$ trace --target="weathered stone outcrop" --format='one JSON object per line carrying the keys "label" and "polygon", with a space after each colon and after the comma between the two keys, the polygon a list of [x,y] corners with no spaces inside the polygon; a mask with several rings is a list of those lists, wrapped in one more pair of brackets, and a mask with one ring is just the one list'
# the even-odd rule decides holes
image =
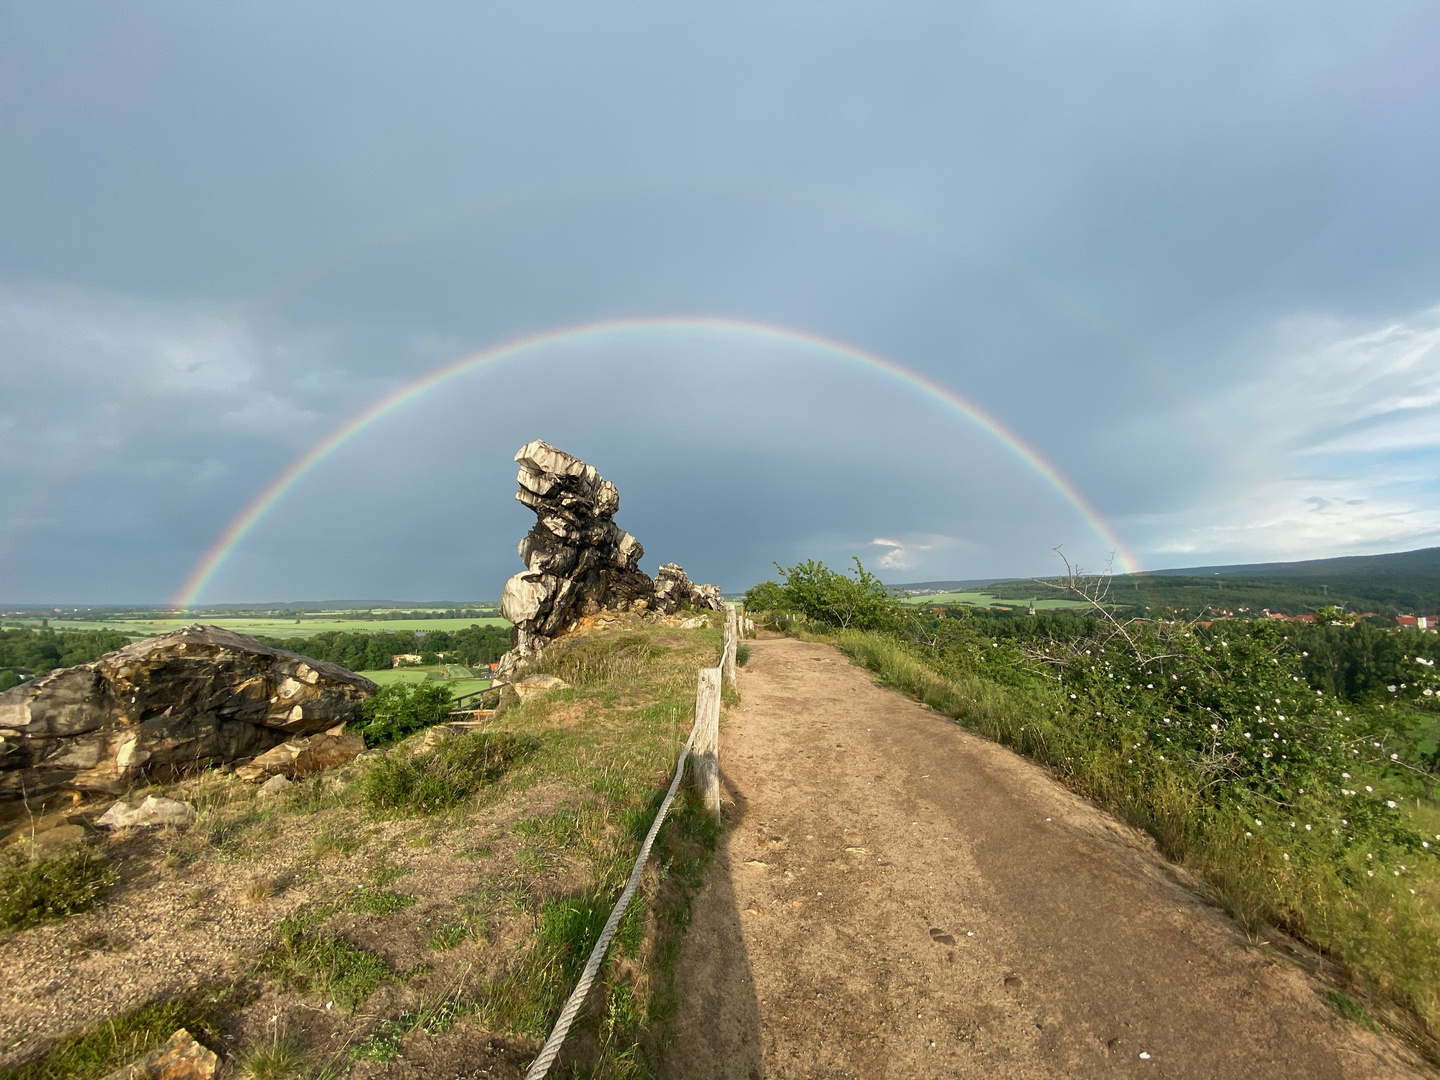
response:
{"label": "weathered stone outcrop", "polygon": [[85,665],[55,671],[0,694],[0,800],[32,797],[63,789],[118,793],[141,779],[166,779],[195,768],[249,758],[296,737],[318,734],[360,717],[360,706],[377,690],[375,684],[336,665],[265,646],[253,638],[213,626],[194,625],[163,636],[133,644]]}
{"label": "weathered stone outcrop", "polygon": [[506,582],[500,613],[514,624],[513,649],[502,660],[497,677],[508,680],[519,664],[536,656],[549,642],[572,627],[578,619],[605,610],[670,614],[687,604],[698,609],[722,610],[719,587],[694,584],[677,564],[664,564],[654,582],[637,566],[645,551],[639,541],[612,521],[619,507],[618,490],[590,465],[538,439],[522,447],[514,458],[520,465],[516,499],[534,511],[538,520],[519,545],[519,554],[528,569]]}

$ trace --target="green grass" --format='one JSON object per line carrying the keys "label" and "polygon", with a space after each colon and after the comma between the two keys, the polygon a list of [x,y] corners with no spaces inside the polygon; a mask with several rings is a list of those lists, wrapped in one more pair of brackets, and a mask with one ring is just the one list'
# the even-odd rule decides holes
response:
{"label": "green grass", "polygon": [[353,1010],[394,973],[380,954],[356,946],[322,924],[334,910],[326,905],[303,908],[283,920],[269,950],[261,962],[260,969],[286,986],[301,992],[314,992],[327,997],[341,1008]]}
{"label": "green grass", "polygon": [[14,850],[0,853],[0,928],[17,930],[82,912],[93,906],[116,879],[115,872],[104,858],[86,845],[74,845],[53,858],[34,862]]}
{"label": "green grass", "polygon": [[[360,671],[356,673],[383,687],[399,683],[422,683],[432,681],[445,682],[453,697],[489,688],[491,680],[487,678],[468,677],[444,678],[445,665],[434,665]],[[453,672],[459,665],[448,665]]]}
{"label": "green grass", "polygon": [[538,746],[537,740],[503,733],[480,732],[460,735],[443,741],[429,752],[412,755],[393,753],[372,762],[360,783],[360,798],[370,812],[386,815],[425,815],[456,806],[499,778],[516,763],[534,753]]}
{"label": "green grass", "polygon": [[[999,607],[1028,609],[1030,599],[1003,599],[986,592],[950,592],[939,594],[913,595],[902,598],[902,603],[910,606],[929,605],[959,605],[981,607]],[[1088,606],[1084,601],[1065,599],[1047,598],[1045,594],[1051,591],[1041,586],[1036,586],[1035,606],[1037,610],[1075,609]]]}
{"label": "green grass", "polygon": [[361,887],[352,890],[346,895],[345,905],[347,909],[353,912],[376,915],[384,915],[413,906],[416,902],[416,897],[387,890]]}
{"label": "green grass", "polygon": [[250,1080],[295,1080],[306,1063],[305,1055],[294,1040],[276,1038],[269,1042],[250,1049],[239,1058],[238,1065],[240,1074]]}
{"label": "green grass", "polygon": [[218,1037],[218,1024],[225,1013],[245,1002],[235,986],[197,990],[184,997],[152,1001],[130,1011],[105,1020],[88,1029],[63,1037],[52,1044],[41,1058],[23,1064],[0,1068],[0,1080],[97,1080],[142,1057],[164,1043],[181,1027],[200,1042],[214,1045]]}

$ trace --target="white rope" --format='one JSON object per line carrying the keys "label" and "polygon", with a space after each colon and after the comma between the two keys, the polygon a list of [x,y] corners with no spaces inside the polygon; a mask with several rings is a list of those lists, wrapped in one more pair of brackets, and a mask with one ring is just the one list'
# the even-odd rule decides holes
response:
{"label": "white rope", "polygon": [[548,1039],[526,1073],[524,1080],[541,1080],[546,1076],[591,988],[612,938],[638,885],[653,844],[667,812],[675,796],[684,771],[684,766],[698,729],[698,723],[692,729],[678,761],[674,777],[641,849],[628,881],[599,937],[576,987],[567,1001]]}

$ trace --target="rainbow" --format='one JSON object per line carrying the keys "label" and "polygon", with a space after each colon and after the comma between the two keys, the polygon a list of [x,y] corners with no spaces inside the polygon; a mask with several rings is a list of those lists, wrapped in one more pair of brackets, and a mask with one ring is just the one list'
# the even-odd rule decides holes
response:
{"label": "rainbow", "polygon": [[523,336],[459,358],[390,393],[338,426],[280,473],[230,524],[194,567],[171,603],[179,611],[194,607],[215,576],[253,528],[268,514],[304,476],[377,420],[409,404],[440,385],[477,368],[551,346],[641,334],[716,333],[753,337],[803,346],[884,374],[923,392],[967,417],[1019,458],[1072,506],[1113,553],[1121,573],[1136,573],[1140,567],[1102,517],[1066,477],[1013,431],[974,403],[923,374],[881,356],[820,335],[779,326],[719,317],[655,317],[597,321]]}

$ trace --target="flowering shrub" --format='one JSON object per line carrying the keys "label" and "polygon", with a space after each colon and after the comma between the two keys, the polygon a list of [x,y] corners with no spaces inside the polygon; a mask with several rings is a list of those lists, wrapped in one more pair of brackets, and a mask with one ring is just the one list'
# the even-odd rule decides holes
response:
{"label": "flowering shrub", "polygon": [[[1201,807],[1234,810],[1292,857],[1318,858],[1348,866],[1357,844],[1370,856],[1384,852],[1388,860],[1440,851],[1398,811],[1396,784],[1386,782],[1383,775],[1400,764],[1399,738],[1382,709],[1360,708],[1312,686],[1305,677],[1304,655],[1292,648],[1281,626],[1256,621],[1206,629],[1180,623],[1139,628],[1140,656],[1117,635],[1080,652],[1061,667],[1058,678],[1065,692],[1054,712],[1087,742],[1110,747],[1141,775],[1173,774],[1194,784]],[[1435,669],[1418,664],[1419,674],[1406,691],[1415,707],[1434,706]]]}

